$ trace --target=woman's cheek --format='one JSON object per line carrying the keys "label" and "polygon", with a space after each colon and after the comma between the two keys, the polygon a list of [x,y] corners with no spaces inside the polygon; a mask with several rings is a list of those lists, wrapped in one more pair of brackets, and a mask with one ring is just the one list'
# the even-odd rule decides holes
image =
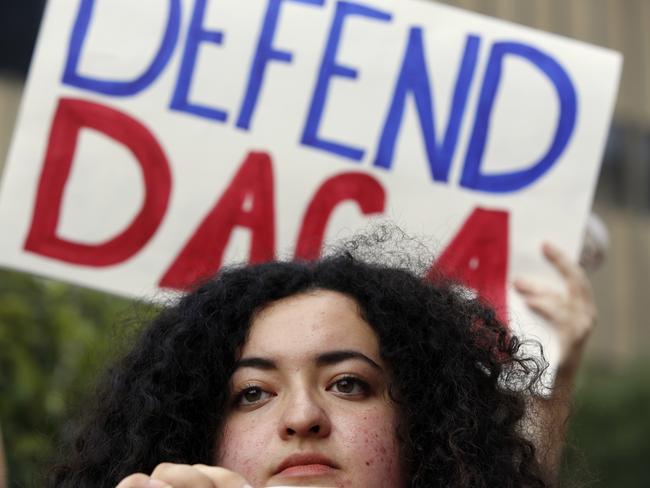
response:
{"label": "woman's cheek", "polygon": [[238,473],[256,486],[266,481],[265,476],[263,459],[260,455],[267,447],[270,433],[265,433],[263,424],[252,423],[243,425],[231,422],[225,425],[217,453],[215,464]]}
{"label": "woman's cheek", "polygon": [[356,468],[359,478],[354,485],[393,488],[398,488],[403,485],[400,449],[396,436],[396,423],[392,412],[372,410],[360,418],[350,419],[348,425],[343,426],[342,431],[347,433],[344,440],[347,457]]}

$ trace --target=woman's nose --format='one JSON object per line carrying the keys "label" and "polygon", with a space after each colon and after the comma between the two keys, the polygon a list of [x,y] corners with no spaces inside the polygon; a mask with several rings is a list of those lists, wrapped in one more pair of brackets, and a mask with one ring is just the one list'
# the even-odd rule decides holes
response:
{"label": "woman's nose", "polygon": [[279,434],[284,439],[288,439],[296,437],[325,437],[329,435],[331,430],[331,422],[328,414],[317,395],[306,392],[302,392],[287,397],[279,427],[280,431]]}

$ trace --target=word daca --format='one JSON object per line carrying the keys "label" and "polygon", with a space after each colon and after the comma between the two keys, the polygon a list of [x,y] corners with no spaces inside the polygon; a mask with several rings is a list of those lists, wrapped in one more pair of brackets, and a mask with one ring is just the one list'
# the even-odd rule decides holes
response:
{"label": "word daca", "polygon": [[[109,267],[123,263],[140,252],[158,230],[167,212],[172,186],[172,175],[166,155],[154,136],[144,125],[128,115],[100,104],[78,99],[62,98],[59,103],[54,119],[37,191],[32,219],[24,246],[26,251],[67,263],[93,267]],[[248,260],[253,264],[275,259],[275,196],[272,158],[266,152],[250,152],[225,190],[159,280],[159,287],[174,289],[187,289],[199,279],[214,275],[221,267],[226,247],[235,229],[240,227],[250,231],[251,241]],[[142,170],[144,185],[144,200],[138,213],[128,225],[108,241],[96,244],[81,243],[60,237],[57,232],[61,217],[63,198],[71,172],[81,129],[95,130],[126,146],[133,154]],[[494,306],[503,319],[506,309],[506,280],[508,268],[508,212],[476,208],[438,259],[429,274],[432,279],[438,279],[440,274],[457,279],[476,291]],[[328,222],[337,206],[348,201],[355,202],[364,215],[384,213],[386,196],[384,188],[376,178],[361,172],[344,172],[330,177],[321,183],[306,207],[296,240],[295,259],[316,259],[320,254]]]}
{"label": "word daca", "polygon": [[[557,60],[533,46],[521,42],[506,41],[492,43],[482,82],[476,111],[459,183],[463,187],[471,190],[495,193],[514,192],[531,185],[556,163],[570,140],[576,123],[577,101],[576,90],[568,74]],[[401,64],[397,71],[391,102],[388,107],[372,164],[377,168],[390,170],[393,164],[396,143],[408,98],[413,98],[423,139],[432,181],[444,183],[448,181],[451,164],[457,149],[460,128],[467,111],[469,89],[475,76],[481,37],[468,34],[458,69],[449,116],[443,135],[437,136],[440,125],[434,116],[434,98],[424,45],[424,30],[420,27],[411,26],[408,31],[406,45]],[[194,0],[189,26],[184,40],[179,39],[181,30],[181,0],[170,0],[166,28],[159,47],[149,66],[136,79],[125,81],[100,79],[80,74],[78,69],[83,48],[90,27],[95,0],[82,0],[74,24],[62,81],[66,85],[110,96],[125,97],[140,93],[152,84],[165,69],[177,44],[184,42],[180,68],[169,106],[170,110],[183,112],[219,123],[226,123],[230,115],[226,109],[193,103],[189,99],[199,47],[204,43],[226,46],[226,32],[204,28],[204,19],[208,0]],[[482,171],[482,165],[496,94],[503,76],[504,61],[509,55],[523,59],[548,78],[556,91],[560,108],[554,136],[546,153],[522,169],[497,173]],[[353,162],[360,162],[366,153],[366,149],[344,142],[326,139],[319,133],[332,79],[356,80],[359,76],[358,69],[339,63],[342,33],[350,18],[376,23],[378,28],[392,22],[394,16],[389,12],[356,2],[339,0],[336,4],[300,141],[306,147],[324,151]],[[280,14],[287,2],[315,8],[323,8],[326,0],[268,0],[241,105],[234,126],[249,132],[269,63],[292,64],[292,52],[274,45]]]}

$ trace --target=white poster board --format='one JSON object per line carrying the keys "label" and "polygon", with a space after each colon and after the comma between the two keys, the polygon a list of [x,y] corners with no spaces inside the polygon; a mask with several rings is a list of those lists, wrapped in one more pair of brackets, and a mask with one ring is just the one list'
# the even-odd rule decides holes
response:
{"label": "white poster board", "polygon": [[119,294],[142,298],[185,287],[196,277],[214,272],[224,263],[295,255],[307,258],[317,255],[322,242],[336,239],[377,219],[389,219],[416,236],[434,236],[446,267],[458,271],[533,335],[542,335],[510,284],[514,276],[537,274],[557,279],[539,251],[542,241],[551,241],[576,258],[591,202],[617,90],[622,58],[618,53],[423,0],[212,0],[49,0],[0,191],[0,264]]}

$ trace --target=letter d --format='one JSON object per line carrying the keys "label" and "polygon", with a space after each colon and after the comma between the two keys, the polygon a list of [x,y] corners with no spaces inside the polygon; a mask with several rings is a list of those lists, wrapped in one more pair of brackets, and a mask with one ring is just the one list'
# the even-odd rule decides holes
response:
{"label": "letter d", "polygon": [[[59,102],[52,126],[45,160],[39,182],[32,221],[24,247],[27,251],[70,263],[96,267],[111,266],[126,260],[138,252],[150,239],[158,227],[166,211],[171,187],[171,175],[166,156],[151,132],[139,122],[125,114],[100,104],[76,99],[62,98]],[[69,177],[79,134],[81,128],[93,129],[124,145],[132,152],[142,169],[145,186],[145,198],[139,213],[124,230],[105,242],[91,245],[78,243],[60,238],[57,233],[65,187]]]}
{"label": "letter d", "polygon": [[[533,183],[551,168],[560,157],[567,145],[575,127],[577,108],[577,95],[570,77],[559,63],[550,56],[529,45],[513,42],[494,43],[488,62],[479,101],[474,125],[466,157],[460,185],[466,188],[493,193],[503,193],[517,191]],[[550,149],[530,167],[512,172],[492,173],[484,173],[481,167],[489,129],[490,119],[502,73],[503,63],[506,55],[518,56],[528,61],[546,75],[555,87],[559,102],[559,116],[554,137]]]}
{"label": "letter d", "polygon": [[[91,21],[95,0],[82,0],[80,4],[79,9],[70,40],[69,50],[62,81],[64,84],[95,92],[113,96],[132,96],[147,88],[162,72],[170,58],[177,41],[180,29],[181,5],[180,0],[169,0],[169,12],[167,24],[158,52],[146,70],[139,76],[132,80],[125,81],[111,80],[104,80],[81,75],[78,71],[82,49],[86,39]],[[119,9],[121,7],[116,5],[115,8]]]}

